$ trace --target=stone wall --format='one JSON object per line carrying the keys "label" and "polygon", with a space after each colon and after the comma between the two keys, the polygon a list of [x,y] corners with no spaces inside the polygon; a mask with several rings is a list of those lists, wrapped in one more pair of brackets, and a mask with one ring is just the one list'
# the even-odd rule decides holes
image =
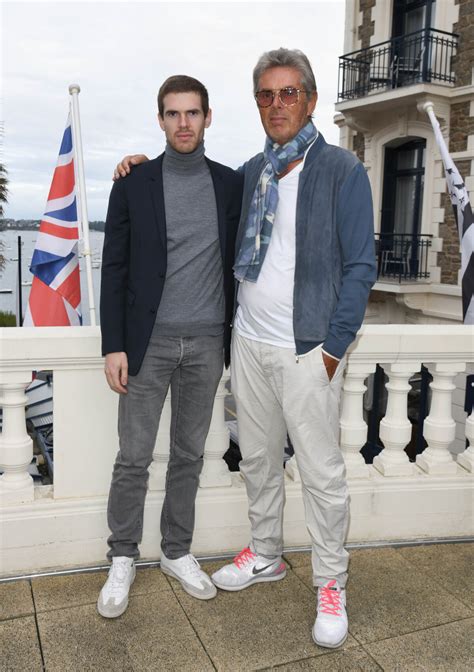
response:
{"label": "stone wall", "polygon": [[449,151],[452,152],[466,151],[468,146],[468,135],[474,135],[474,117],[470,116],[470,104],[468,100],[467,102],[452,104],[450,112],[450,126]]}
{"label": "stone wall", "polygon": [[359,11],[362,12],[362,22],[358,27],[358,37],[361,41],[361,49],[368,48],[370,45],[370,38],[374,33],[374,21],[371,20],[372,8],[376,5],[376,0],[359,0]]}
{"label": "stone wall", "polygon": [[[458,285],[458,274],[461,264],[459,235],[449,195],[446,191],[441,197],[441,202],[440,207],[445,208],[445,213],[444,222],[440,224],[439,231],[439,235],[443,240],[443,249],[442,253],[438,255],[438,263],[441,269],[441,283]],[[456,164],[463,178],[468,175],[470,170],[470,161],[456,161]]]}
{"label": "stone wall", "polygon": [[353,150],[361,162],[364,163],[365,157],[365,138],[363,133],[357,132],[352,141],[353,145]]}
{"label": "stone wall", "polygon": [[459,34],[459,39],[458,52],[456,56],[453,60],[453,68],[456,78],[456,86],[466,86],[471,84],[472,73],[472,69],[474,61],[474,0],[455,0],[455,4],[459,6],[459,20],[453,26],[453,32]]}

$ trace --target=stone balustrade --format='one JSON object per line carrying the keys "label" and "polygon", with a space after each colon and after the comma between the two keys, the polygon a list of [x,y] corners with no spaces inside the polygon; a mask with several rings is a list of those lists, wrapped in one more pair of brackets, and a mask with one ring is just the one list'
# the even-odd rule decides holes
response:
{"label": "stone balustrade", "polygon": [[[117,398],[107,387],[103,373],[99,331],[91,326],[82,328],[0,329],[0,402],[3,412],[3,430],[0,436],[0,536],[2,540],[0,575],[54,566],[77,566],[101,561],[107,535],[105,509],[116,447]],[[474,361],[472,328],[466,326],[432,325],[372,325],[364,327],[349,352],[341,405],[340,442],[345,460],[352,501],[350,539],[357,541],[467,535],[472,533],[472,516],[474,419],[470,415],[465,422],[465,434],[471,446],[457,456],[449,452],[457,428],[450,409],[454,378],[465,370],[466,362]],[[230,442],[224,419],[227,371],[217,390],[213,415],[206,446],[197,504],[195,548],[209,554],[234,550],[248,541],[245,489],[239,473],[231,474],[222,458]],[[54,379],[54,486],[35,485],[28,471],[33,455],[32,442],[26,431],[24,413],[27,387],[33,370],[52,370]],[[150,470],[142,556],[156,558],[159,553],[158,518],[163,496],[169,447],[170,399],[166,399]],[[380,437],[384,448],[371,465],[366,464],[360,452],[368,436],[362,407],[367,378],[380,363],[388,377],[386,413],[380,424]],[[407,415],[407,398],[411,377],[423,363],[432,374],[430,411],[423,425],[427,448],[411,463],[405,451],[413,430]],[[307,545],[299,475],[293,459],[287,465],[287,504],[285,518],[285,538],[290,545]]]}

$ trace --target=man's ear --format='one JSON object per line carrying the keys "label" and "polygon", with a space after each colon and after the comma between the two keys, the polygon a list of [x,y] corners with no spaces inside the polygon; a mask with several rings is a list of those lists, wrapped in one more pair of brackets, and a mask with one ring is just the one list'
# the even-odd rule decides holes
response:
{"label": "man's ear", "polygon": [[164,128],[164,122],[160,114],[158,112],[157,117],[158,121],[160,126],[162,130],[166,130]]}
{"label": "man's ear", "polygon": [[316,107],[317,102],[318,98],[318,94],[315,90],[311,95],[309,99],[307,104],[308,116],[309,117],[312,115]]}
{"label": "man's ear", "polygon": [[205,128],[209,128],[211,124],[212,120],[212,111],[213,110],[209,109],[205,119]]}

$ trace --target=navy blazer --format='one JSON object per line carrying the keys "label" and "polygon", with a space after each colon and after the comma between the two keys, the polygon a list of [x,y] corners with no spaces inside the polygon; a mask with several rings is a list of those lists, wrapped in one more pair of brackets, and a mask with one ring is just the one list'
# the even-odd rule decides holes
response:
{"label": "navy blazer", "polygon": [[[167,265],[167,240],[162,169],[164,153],[157,158],[141,164],[133,169],[130,175],[115,182],[111,191],[106,221],[102,265],[100,308],[102,340],[102,354],[125,351],[128,356],[129,375],[136,375],[140,369],[153,328],[165,281]],[[230,360],[230,337],[234,295],[233,270],[236,234],[240,215],[242,188],[242,178],[236,171],[206,158],[215,190],[221,256],[223,267],[225,310],[224,340],[226,367]]]}

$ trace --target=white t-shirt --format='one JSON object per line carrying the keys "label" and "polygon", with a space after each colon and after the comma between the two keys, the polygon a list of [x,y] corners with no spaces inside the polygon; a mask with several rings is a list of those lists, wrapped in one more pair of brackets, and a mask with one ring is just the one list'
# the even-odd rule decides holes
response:
{"label": "white t-shirt", "polygon": [[304,160],[278,181],[279,198],[269,245],[256,283],[243,280],[240,284],[238,294],[238,306],[234,327],[240,335],[250,339],[286,348],[295,348],[293,325],[293,303],[295,260],[295,231],[296,209],[299,175],[304,165]]}

